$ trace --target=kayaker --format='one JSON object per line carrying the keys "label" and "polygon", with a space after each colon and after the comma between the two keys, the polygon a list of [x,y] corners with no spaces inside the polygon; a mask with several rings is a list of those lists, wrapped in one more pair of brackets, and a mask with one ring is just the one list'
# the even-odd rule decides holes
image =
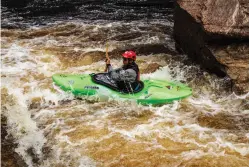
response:
{"label": "kayaker", "polygon": [[140,83],[140,74],[138,65],[135,63],[136,59],[136,53],[133,51],[127,51],[122,54],[123,60],[123,65],[122,67],[114,70],[110,62],[109,56],[107,56],[106,63],[106,69],[105,71],[109,73],[110,78],[116,82],[118,87],[121,91],[128,92],[133,92],[139,89]]}

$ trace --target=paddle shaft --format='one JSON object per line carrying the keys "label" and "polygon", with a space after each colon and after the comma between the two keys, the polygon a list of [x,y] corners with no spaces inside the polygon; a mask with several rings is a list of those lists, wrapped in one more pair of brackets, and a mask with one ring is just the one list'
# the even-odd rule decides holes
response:
{"label": "paddle shaft", "polygon": [[110,59],[108,53],[108,43],[106,46],[106,59]]}
{"label": "paddle shaft", "polygon": [[[108,53],[108,43],[106,46],[106,61],[110,60]],[[107,72],[107,67],[106,65],[105,72]]]}

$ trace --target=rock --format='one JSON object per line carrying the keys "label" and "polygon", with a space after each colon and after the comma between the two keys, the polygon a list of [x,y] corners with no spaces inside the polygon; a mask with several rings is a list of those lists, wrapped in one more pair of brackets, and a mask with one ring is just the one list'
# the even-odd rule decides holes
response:
{"label": "rock", "polygon": [[234,86],[234,91],[243,93],[248,92],[249,92],[249,45],[247,44],[230,44],[226,46],[222,46],[214,47],[210,48],[214,54],[217,60],[226,66],[226,72],[229,77],[233,80]]}
{"label": "rock", "polygon": [[227,36],[236,37],[240,38],[245,37],[249,40],[249,30],[248,26],[249,22],[249,0],[177,0],[178,7],[179,7],[189,13],[197,23],[201,23],[201,24],[206,32],[211,33],[218,35],[219,34]]}
{"label": "rock", "polygon": [[217,75],[222,76],[228,75],[231,79],[233,83],[233,91],[240,93],[244,93],[249,92],[249,17],[249,1],[245,0],[179,0],[176,3],[175,12],[174,37],[176,41],[176,48],[181,50],[187,54],[194,60],[201,64],[206,69],[217,74]]}

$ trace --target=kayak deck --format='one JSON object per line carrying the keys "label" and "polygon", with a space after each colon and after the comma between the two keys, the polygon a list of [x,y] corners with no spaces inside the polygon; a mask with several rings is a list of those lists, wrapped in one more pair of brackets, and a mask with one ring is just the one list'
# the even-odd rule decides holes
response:
{"label": "kayak deck", "polygon": [[56,74],[52,76],[52,78],[55,84],[65,91],[69,91],[78,96],[86,96],[93,95],[106,96],[114,98],[123,98],[132,100],[136,100],[139,103],[145,105],[151,104],[155,105],[169,103],[175,100],[180,100],[189,96],[192,94],[192,89],[184,84],[165,81],[159,80],[142,80],[144,84],[144,88],[140,92],[136,93],[125,94],[121,92],[116,91],[106,87],[106,86],[94,83],[90,75],[88,74],[84,74],[80,75],[76,74]]}

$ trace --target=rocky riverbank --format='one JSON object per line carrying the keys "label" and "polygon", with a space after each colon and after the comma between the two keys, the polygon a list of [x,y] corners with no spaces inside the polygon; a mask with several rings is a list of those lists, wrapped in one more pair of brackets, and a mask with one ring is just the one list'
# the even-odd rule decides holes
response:
{"label": "rocky riverbank", "polygon": [[194,60],[201,64],[204,68],[221,76],[228,76],[231,80],[233,85],[232,89],[237,93],[244,93],[249,92],[249,17],[249,1],[241,0],[237,1],[233,0],[182,0],[177,0],[175,8],[174,23],[174,36],[177,48],[190,56]]}

